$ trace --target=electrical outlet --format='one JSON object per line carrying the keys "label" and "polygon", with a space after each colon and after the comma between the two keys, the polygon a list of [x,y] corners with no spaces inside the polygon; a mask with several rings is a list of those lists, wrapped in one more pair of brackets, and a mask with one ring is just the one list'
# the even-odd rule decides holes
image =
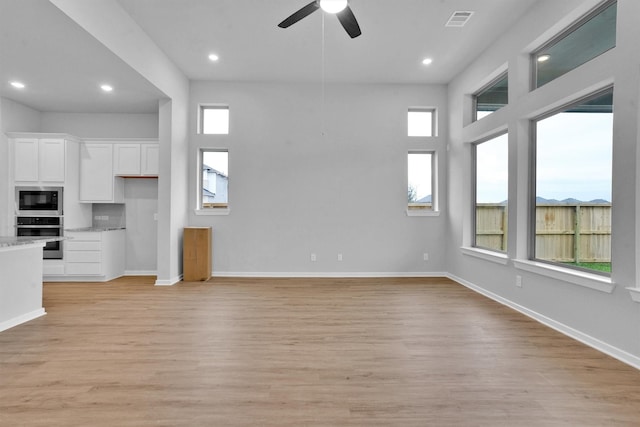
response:
{"label": "electrical outlet", "polygon": [[522,287],[522,276],[518,276],[520,275],[516,276],[516,286],[518,287]]}
{"label": "electrical outlet", "polygon": [[337,260],[339,261],[343,261],[343,257],[342,253],[338,253],[337,256]]}
{"label": "electrical outlet", "polygon": [[317,257],[315,253],[311,253],[310,258],[310,259],[312,262],[316,262],[317,261]]}
{"label": "electrical outlet", "polygon": [[429,255],[428,253],[424,253],[423,255],[423,259],[424,261],[428,261],[429,259]]}

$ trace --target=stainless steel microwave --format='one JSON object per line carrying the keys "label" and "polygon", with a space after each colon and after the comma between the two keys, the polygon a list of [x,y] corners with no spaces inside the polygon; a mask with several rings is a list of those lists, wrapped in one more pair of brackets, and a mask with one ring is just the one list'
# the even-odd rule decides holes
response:
{"label": "stainless steel microwave", "polygon": [[63,215],[63,187],[16,187],[16,215],[60,216]]}

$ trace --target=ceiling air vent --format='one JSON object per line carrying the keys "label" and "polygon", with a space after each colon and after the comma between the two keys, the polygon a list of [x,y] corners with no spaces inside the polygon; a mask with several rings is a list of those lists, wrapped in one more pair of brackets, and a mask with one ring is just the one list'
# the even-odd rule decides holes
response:
{"label": "ceiling air vent", "polygon": [[463,27],[469,20],[474,13],[475,12],[469,11],[455,11],[451,16],[445,26],[448,27]]}

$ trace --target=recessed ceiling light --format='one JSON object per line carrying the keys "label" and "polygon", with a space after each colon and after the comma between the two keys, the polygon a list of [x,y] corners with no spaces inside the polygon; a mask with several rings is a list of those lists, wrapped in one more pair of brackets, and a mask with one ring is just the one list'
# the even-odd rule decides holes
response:
{"label": "recessed ceiling light", "polygon": [[320,6],[324,11],[328,13],[335,14],[340,12],[346,8],[348,4],[348,0],[320,0]]}
{"label": "recessed ceiling light", "polygon": [[547,61],[552,57],[548,54],[541,54],[543,55],[539,55],[537,59],[538,62],[545,62]]}
{"label": "recessed ceiling light", "polygon": [[23,89],[26,87],[24,83],[17,81],[11,81],[10,84],[15,88],[19,89]]}
{"label": "recessed ceiling light", "polygon": [[217,54],[211,53],[213,54],[209,54],[208,58],[210,58],[208,59],[214,62],[219,60],[219,56]]}
{"label": "recessed ceiling light", "polygon": [[422,64],[425,65],[430,65],[433,61],[433,59],[431,58],[425,58],[424,60],[423,58]]}
{"label": "recessed ceiling light", "polygon": [[103,84],[99,87],[105,92],[111,92],[113,91],[113,87],[111,85],[105,84]]}

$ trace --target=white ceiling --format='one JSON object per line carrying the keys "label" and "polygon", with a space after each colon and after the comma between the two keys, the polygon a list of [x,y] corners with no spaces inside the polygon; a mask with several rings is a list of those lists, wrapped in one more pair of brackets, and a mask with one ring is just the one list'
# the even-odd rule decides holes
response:
{"label": "white ceiling", "polygon": [[[538,0],[350,0],[350,5],[360,24],[362,36],[351,40],[334,17],[318,11],[287,29],[278,28],[277,24],[311,0],[117,0],[141,27],[191,80],[320,82],[324,73],[326,81],[337,82],[446,84],[509,27]],[[155,112],[161,93],[46,0],[0,0],[0,95],[42,111],[95,112]],[[448,28],[444,25],[453,11],[475,11],[468,24],[462,28]],[[10,79],[20,79],[29,86],[18,92],[7,84]],[[117,88],[112,94],[103,94],[97,87],[103,82],[110,82]],[[210,62],[206,57],[213,51],[221,57],[217,63]],[[433,57],[433,64],[425,67],[421,62],[424,57]]]}

